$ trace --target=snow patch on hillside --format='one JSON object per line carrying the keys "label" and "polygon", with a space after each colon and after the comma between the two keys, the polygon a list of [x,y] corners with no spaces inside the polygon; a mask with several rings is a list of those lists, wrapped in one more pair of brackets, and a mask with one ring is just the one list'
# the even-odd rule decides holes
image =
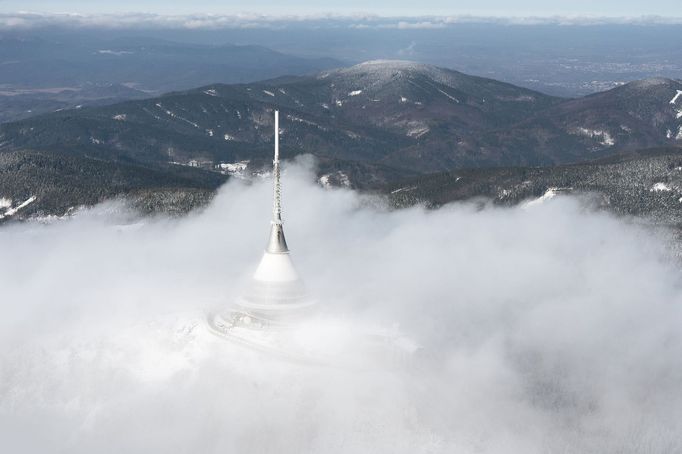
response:
{"label": "snow patch on hillside", "polygon": [[271,96],[271,97],[275,97],[275,94],[273,92],[266,90],[262,90],[264,94]]}
{"label": "snow patch on hillside", "polygon": [[540,205],[554,198],[561,192],[568,191],[572,190],[572,188],[549,187],[543,195],[533,200],[531,200],[522,205],[523,209],[531,208],[535,206]]}
{"label": "snow patch on hillside", "polygon": [[671,187],[665,183],[661,182],[658,182],[654,184],[650,190],[650,192],[664,192],[672,191]]}
{"label": "snow patch on hillside", "polygon": [[322,175],[318,180],[318,181],[322,186],[326,188],[330,188],[331,186],[329,179],[330,181],[330,174],[324,174],[326,175]]}
{"label": "snow patch on hillside", "polygon": [[676,104],[677,101],[680,96],[682,96],[682,90],[677,90],[675,96],[670,100],[670,104]]}
{"label": "snow patch on hillside", "polygon": [[410,186],[408,187],[404,187],[391,191],[391,194],[396,194],[402,192],[408,192],[417,189],[417,186]]}
{"label": "snow patch on hillside", "polygon": [[437,89],[439,92],[443,94],[450,99],[457,103],[461,103],[460,102],[458,99],[444,91],[440,89]]}
{"label": "snow patch on hillside", "polygon": [[11,207],[12,203],[12,199],[10,198],[8,198],[0,197],[0,209],[3,209]]}
{"label": "snow patch on hillside", "polygon": [[575,134],[582,135],[590,138],[597,139],[601,145],[609,147],[615,145],[615,141],[609,132],[604,130],[591,129],[583,127],[578,127],[580,128],[575,129]]}
{"label": "snow patch on hillside", "polygon": [[325,174],[321,176],[318,180],[319,184],[325,188],[329,189],[332,188],[333,183],[336,183],[340,186],[348,188],[351,186],[350,180],[347,174],[342,171],[338,171],[332,174]]}
{"label": "snow patch on hillside", "polygon": [[362,92],[362,90],[355,90],[348,93],[348,96],[356,96],[361,94]]}
{"label": "snow patch on hillside", "polygon": [[324,127],[315,122],[291,115],[287,115],[286,118],[292,121],[293,121],[316,127],[317,128],[324,131],[327,131],[327,128]]}
{"label": "snow patch on hillside", "polygon": [[113,116],[112,119],[118,121],[124,121],[127,119],[127,115],[125,114],[117,114]]}
{"label": "snow patch on hillside", "polygon": [[159,116],[154,113],[147,108],[143,106],[142,110],[151,116],[155,119],[159,121],[163,121],[163,119]]}
{"label": "snow patch on hillside", "polygon": [[408,125],[411,126],[408,130],[406,134],[409,137],[415,138],[419,138],[428,133],[431,129],[426,124],[419,122],[412,122]]}
{"label": "snow patch on hillside", "polygon": [[210,96],[216,97],[218,96],[216,90],[214,89],[207,89],[209,90],[205,90],[203,93]]}
{"label": "snow patch on hillside", "polygon": [[553,187],[549,187],[543,195],[536,199],[527,202],[524,206],[526,208],[541,204],[553,198],[557,195],[557,189],[559,188]]}
{"label": "snow patch on hillside", "polygon": [[234,176],[240,178],[244,177],[246,169],[248,168],[249,160],[242,161],[231,163],[221,163],[216,166],[221,170],[221,174],[222,173]]}
{"label": "snow patch on hillside", "polygon": [[160,109],[164,111],[166,114],[172,118],[180,120],[185,122],[198,129],[201,127],[196,123],[176,114],[170,110],[166,109],[161,103],[156,103],[155,106]]}
{"label": "snow patch on hillside", "polygon": [[[0,219],[4,219],[5,217],[9,217],[14,215],[19,211],[34,202],[37,198],[36,196],[31,196],[31,197],[19,205],[13,208],[11,208],[11,207],[6,210],[4,214],[0,215]],[[10,203],[11,205],[11,201],[10,199]],[[3,199],[6,200],[8,199]]]}

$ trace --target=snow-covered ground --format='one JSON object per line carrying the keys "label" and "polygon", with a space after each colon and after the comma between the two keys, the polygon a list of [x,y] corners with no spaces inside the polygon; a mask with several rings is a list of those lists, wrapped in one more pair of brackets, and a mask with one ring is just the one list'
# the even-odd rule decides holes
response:
{"label": "snow-covered ground", "polygon": [[328,189],[332,187],[332,178],[337,181],[340,186],[349,188],[351,185],[350,180],[347,174],[342,171],[338,171],[333,174],[327,174],[323,175],[318,178],[318,183],[323,187]]}
{"label": "snow-covered ground", "polygon": [[672,191],[672,189],[668,184],[661,182],[657,182],[651,187],[650,191],[653,192],[665,192]]}
{"label": "snow-covered ground", "polygon": [[536,207],[545,203],[550,200],[555,198],[559,193],[564,192],[568,192],[572,190],[572,188],[549,187],[543,195],[535,199],[528,201],[520,206],[525,209]]}
{"label": "snow-covered ground", "polygon": [[457,103],[461,103],[460,102],[458,99],[444,91],[440,89],[437,89],[437,90],[451,100]]}
{"label": "snow-covered ground", "polygon": [[615,141],[609,132],[605,130],[591,129],[583,127],[578,127],[580,128],[575,129],[575,134],[582,135],[591,138],[597,139],[601,145],[609,147],[615,145]]}
{"label": "snow-covered ground", "polygon": [[411,122],[408,124],[408,128],[406,135],[413,138],[419,138],[430,132],[429,126],[422,122]]}
{"label": "snow-covered ground", "polygon": [[682,96],[682,90],[677,90],[675,95],[674,96],[670,101],[670,104],[676,104],[677,100]]}
{"label": "snow-covered ground", "polygon": [[217,167],[224,173],[238,177],[245,177],[247,168],[250,161],[249,160],[246,160],[233,163],[220,163]]}
{"label": "snow-covered ground", "polygon": [[413,190],[417,188],[417,186],[408,186],[410,187],[405,187],[399,188],[395,190],[391,191],[391,194],[396,194],[402,192],[408,192]]}
{"label": "snow-covered ground", "polygon": [[35,201],[37,198],[36,196],[32,196],[20,204],[14,207],[11,206],[12,200],[4,198],[0,200],[7,210],[3,211],[5,212],[0,214],[0,220],[14,215],[21,210]]}
{"label": "snow-covered ground", "polygon": [[553,187],[549,187],[543,195],[536,199],[526,202],[523,206],[527,208],[542,204],[549,200],[553,199],[557,194],[557,188]]}
{"label": "snow-covered ground", "polygon": [[160,103],[156,103],[155,106],[160,109],[165,113],[172,118],[180,120],[196,128],[200,129],[200,126],[196,123],[183,117],[178,115],[172,111],[168,109],[167,109]]}

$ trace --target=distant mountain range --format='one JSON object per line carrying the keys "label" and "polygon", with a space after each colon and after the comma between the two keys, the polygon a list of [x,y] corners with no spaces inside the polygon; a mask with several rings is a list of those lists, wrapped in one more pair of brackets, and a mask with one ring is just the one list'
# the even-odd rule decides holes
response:
{"label": "distant mountain range", "polygon": [[76,109],[88,106],[106,105],[133,99],[141,99],[153,96],[152,94],[120,84],[88,84],[78,87],[35,89],[13,88],[0,89],[0,123],[15,121],[41,114],[70,109]]}
{"label": "distant mountain range", "polygon": [[[112,186],[110,193],[124,193],[146,187],[211,189],[223,175],[256,172],[271,160],[274,109],[281,110],[282,146],[286,157],[307,153],[317,156],[321,164],[318,176],[321,183],[373,189],[429,173],[471,168],[554,166],[615,156],[643,148],[682,146],[682,82],[665,79],[647,79],[579,99],[558,98],[512,85],[436,67],[401,61],[373,61],[347,68],[325,71],[312,76],[291,76],[250,84],[216,84],[148,99],[50,113],[0,125],[0,156],[9,152],[23,154],[32,162],[50,155],[70,157],[75,167],[101,165],[107,175],[120,165],[127,170],[119,174],[122,187]],[[174,183],[139,185],[133,182],[140,171],[170,176]],[[192,183],[175,178],[179,170],[191,168]],[[8,191],[12,185],[0,181],[0,190]]]}
{"label": "distant mountain range", "polygon": [[339,60],[328,58],[304,58],[277,52],[262,46],[221,44],[214,45],[183,43],[140,36],[105,39],[93,34],[85,35],[65,33],[27,36],[5,33],[0,36],[0,60],[2,67],[0,74],[0,85],[24,88],[78,87],[88,85],[124,84],[143,91],[160,92],[195,87],[219,81],[227,83],[247,82],[269,78],[285,74],[307,74],[341,65]]}
{"label": "distant mountain range", "polygon": [[103,39],[94,34],[49,33],[42,36],[4,33],[0,36],[0,122],[12,121],[61,109],[104,104],[156,96],[171,90],[186,89],[219,81],[227,83],[247,82],[275,77],[284,74],[306,74],[343,65],[340,61],[329,58],[304,58],[283,54],[260,46],[190,44],[145,37],[136,37]]}

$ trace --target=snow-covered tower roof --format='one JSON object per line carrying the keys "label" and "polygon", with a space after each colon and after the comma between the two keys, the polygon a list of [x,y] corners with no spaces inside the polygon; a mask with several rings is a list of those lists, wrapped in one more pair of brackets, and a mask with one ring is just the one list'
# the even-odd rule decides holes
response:
{"label": "snow-covered tower roof", "polygon": [[280,170],[279,147],[279,112],[275,110],[275,147],[273,165],[273,210],[269,238],[262,258],[244,295],[239,299],[237,304],[247,312],[257,317],[272,320],[298,311],[313,304],[308,298],[303,284],[293,264],[284,234],[282,215]]}

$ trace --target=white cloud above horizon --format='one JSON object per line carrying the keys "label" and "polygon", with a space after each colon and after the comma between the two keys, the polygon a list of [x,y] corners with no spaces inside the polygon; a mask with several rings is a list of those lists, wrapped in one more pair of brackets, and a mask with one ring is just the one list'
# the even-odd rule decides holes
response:
{"label": "white cloud above horizon", "polygon": [[385,16],[367,13],[344,14],[336,13],[301,14],[266,14],[258,13],[220,14],[197,13],[187,14],[164,14],[135,12],[119,13],[107,13],[41,12],[20,11],[16,12],[0,12],[0,30],[25,29],[44,27],[99,27],[125,29],[130,28],[207,29],[251,28],[316,27],[324,25],[361,29],[400,29],[404,30],[425,29],[441,29],[467,23],[482,23],[508,25],[555,25],[559,26],[604,25],[682,25],[682,13],[678,16],[661,16],[657,15],[627,16],[574,15],[528,16],[463,15]]}

